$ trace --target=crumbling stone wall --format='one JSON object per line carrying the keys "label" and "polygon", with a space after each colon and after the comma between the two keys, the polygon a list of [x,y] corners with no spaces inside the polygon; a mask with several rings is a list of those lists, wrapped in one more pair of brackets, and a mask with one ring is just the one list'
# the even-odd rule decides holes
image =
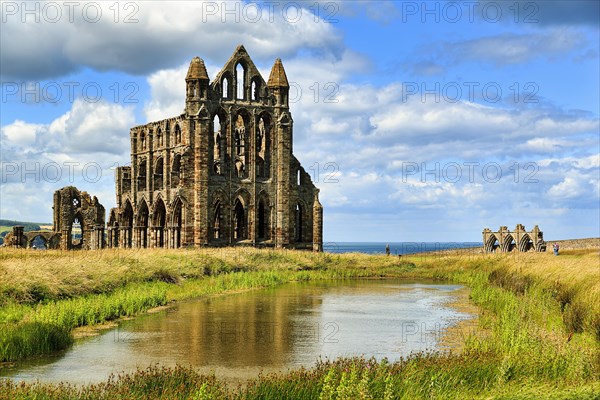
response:
{"label": "crumbling stone wall", "polygon": [[113,247],[162,247],[244,245],[322,249],[322,207],[318,199],[318,190],[293,154],[293,122],[289,108],[289,83],[281,60],[276,59],[266,83],[243,46],[239,46],[213,81],[209,79],[203,60],[197,57],[192,60],[186,78],[186,101],[183,113],[178,116],[134,127],[130,130],[131,166],[121,167],[116,171],[117,206],[109,214],[107,245]]}
{"label": "crumbling stone wall", "polygon": [[[60,249],[96,249],[104,247],[105,208],[99,202],[96,196],[92,197],[86,192],[81,192],[76,188],[72,186],[68,186],[54,192],[54,199],[53,214],[54,218],[53,231],[61,236],[60,245]],[[81,230],[81,239],[73,239],[73,227],[80,224]]]}
{"label": "crumbling stone wall", "polygon": [[[76,187],[68,186],[54,192],[53,219],[53,231],[33,231],[25,232],[23,226],[14,226],[11,232],[5,237],[5,245],[20,248],[32,248],[35,238],[40,238],[48,249],[99,249],[104,247],[105,209],[94,195],[93,199],[87,192],[80,192]],[[74,226],[81,226],[81,238],[73,239],[73,233]]]}

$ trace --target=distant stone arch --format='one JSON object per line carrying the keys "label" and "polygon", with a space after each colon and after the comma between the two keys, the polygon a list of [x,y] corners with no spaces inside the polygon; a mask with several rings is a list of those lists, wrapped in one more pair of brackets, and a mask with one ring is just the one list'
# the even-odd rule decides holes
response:
{"label": "distant stone arch", "polygon": [[543,233],[537,225],[530,231],[526,231],[524,225],[518,224],[514,230],[510,231],[507,226],[501,226],[498,231],[492,232],[489,228],[485,228],[482,233],[483,237],[483,250],[488,253],[497,251],[504,252],[509,252],[513,251],[522,252],[534,251],[543,253],[546,249],[546,243],[543,238]]}

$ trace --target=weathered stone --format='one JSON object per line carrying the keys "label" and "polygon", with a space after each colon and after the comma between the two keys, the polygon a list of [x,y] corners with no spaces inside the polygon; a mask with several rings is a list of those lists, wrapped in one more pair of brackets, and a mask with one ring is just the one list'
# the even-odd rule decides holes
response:
{"label": "weathered stone", "polygon": [[184,112],[179,116],[131,128],[131,167],[119,167],[116,172],[117,207],[110,210],[107,245],[111,247],[148,247],[217,246],[240,244],[322,250],[322,207],[318,199],[319,191],[292,152],[293,122],[288,105],[289,85],[282,62],[277,58],[267,84],[243,47],[239,46],[211,84],[203,60],[196,56],[191,62],[186,78],[186,100]]}
{"label": "weathered stone", "polygon": [[[87,192],[81,192],[72,185],[58,190],[54,194],[53,219],[53,231],[34,231],[24,232],[23,226],[14,226],[12,232],[7,234],[5,245],[24,248],[31,248],[35,239],[39,236],[48,249],[61,249],[65,250],[76,249],[99,249],[104,247],[105,209],[94,195],[93,199]],[[81,238],[73,239],[73,225],[79,225],[81,230]]]}
{"label": "weathered stone", "polygon": [[501,252],[508,252],[512,251],[523,252],[531,251],[544,252],[546,249],[546,243],[543,239],[543,233],[536,224],[532,231],[527,232],[522,224],[518,224],[513,232],[509,231],[507,226],[501,226],[498,232],[493,232],[486,227],[483,231],[483,246],[484,252],[494,252],[498,250]]}

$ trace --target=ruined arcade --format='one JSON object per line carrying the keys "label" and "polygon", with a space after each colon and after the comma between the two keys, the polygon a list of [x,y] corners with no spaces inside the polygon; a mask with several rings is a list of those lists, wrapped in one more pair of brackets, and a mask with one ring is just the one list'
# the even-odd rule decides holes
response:
{"label": "ruined arcade", "polygon": [[483,248],[485,252],[509,252],[513,251],[520,252],[529,252],[527,251],[544,252],[546,249],[546,243],[543,238],[543,233],[536,224],[531,231],[526,231],[525,227],[521,224],[517,224],[514,231],[510,231],[507,226],[501,226],[497,232],[492,232],[489,228],[485,228],[482,233],[483,239]]}
{"label": "ruined arcade", "polygon": [[213,81],[209,79],[203,60],[196,56],[191,62],[186,77],[186,96],[184,112],[178,116],[132,128],[130,132],[131,146],[131,166],[121,167],[116,170],[116,193],[117,207],[110,210],[107,232],[107,247],[150,247],[219,246],[238,244],[322,250],[322,207],[318,198],[319,191],[293,154],[293,123],[288,104],[289,85],[281,59],[275,61],[266,83],[243,46],[239,46]]}

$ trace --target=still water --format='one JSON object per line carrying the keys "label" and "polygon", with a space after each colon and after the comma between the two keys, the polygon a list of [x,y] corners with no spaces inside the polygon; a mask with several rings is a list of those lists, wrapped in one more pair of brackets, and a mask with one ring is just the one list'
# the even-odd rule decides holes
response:
{"label": "still water", "polygon": [[157,363],[168,366],[191,365],[205,373],[213,372],[219,377],[230,380],[246,379],[255,376],[261,371],[265,373],[285,370],[301,366],[312,367],[318,358],[361,355],[381,359],[385,357],[392,361],[416,351],[439,349],[444,330],[450,325],[474,316],[454,309],[448,304],[464,292],[459,285],[420,283],[392,280],[348,280],[348,281],[288,284],[275,288],[207,298],[181,303],[163,311],[120,322],[118,327],[91,338],[80,339],[68,350],[55,356],[19,364],[9,369],[0,369],[0,377],[10,377],[16,380],[51,382],[66,381],[79,384],[103,381],[112,373],[130,371]]}

